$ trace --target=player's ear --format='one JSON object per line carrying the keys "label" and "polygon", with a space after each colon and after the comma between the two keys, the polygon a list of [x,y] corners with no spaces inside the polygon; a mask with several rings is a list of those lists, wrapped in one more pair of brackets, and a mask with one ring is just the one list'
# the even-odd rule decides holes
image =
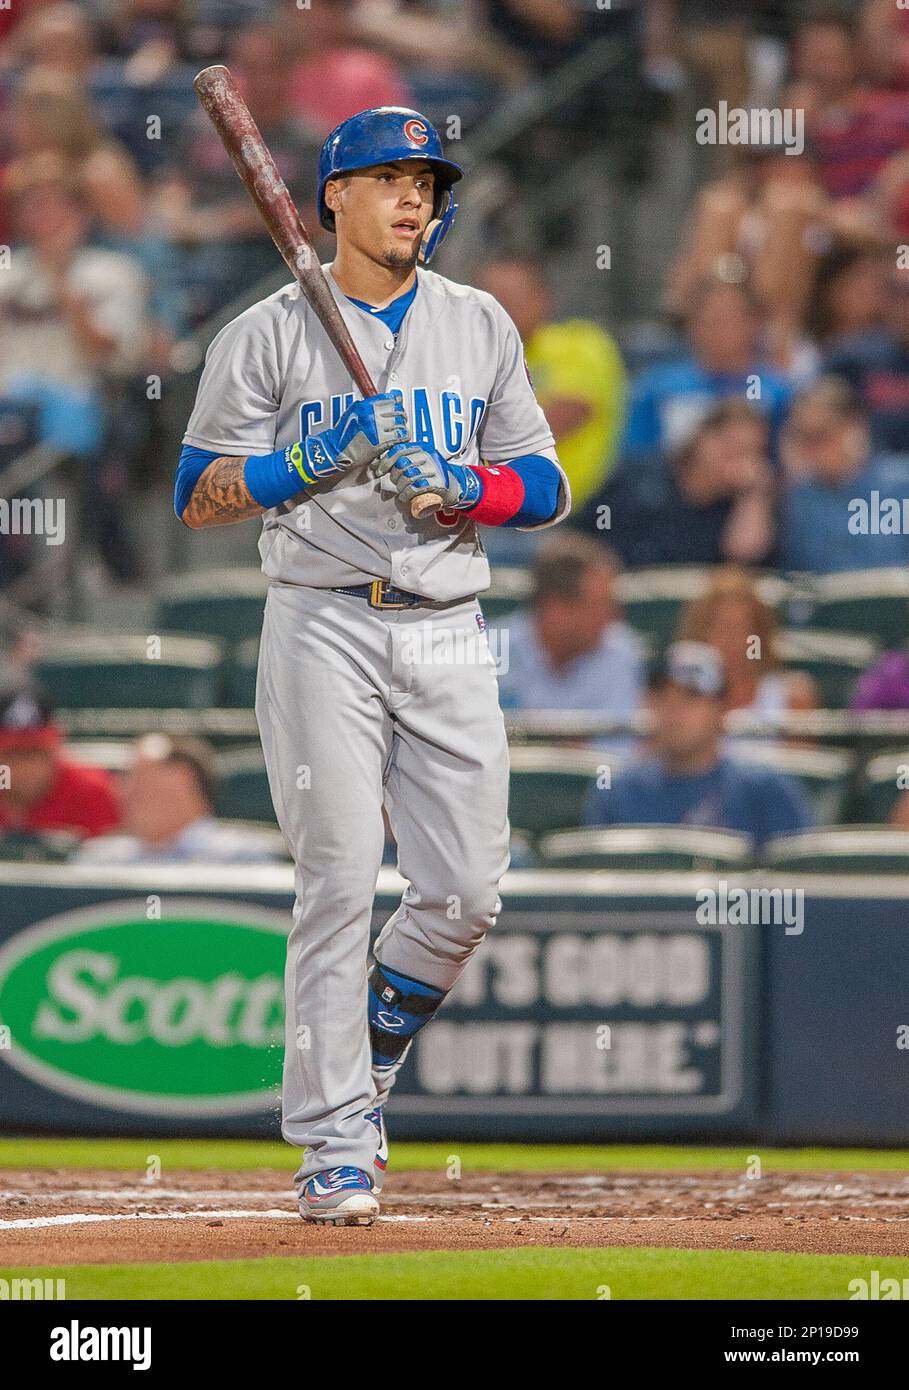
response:
{"label": "player's ear", "polygon": [[337,213],[340,209],[341,201],[341,193],[348,180],[339,178],[330,180],[326,184],[324,192],[324,199],[327,209],[333,213]]}

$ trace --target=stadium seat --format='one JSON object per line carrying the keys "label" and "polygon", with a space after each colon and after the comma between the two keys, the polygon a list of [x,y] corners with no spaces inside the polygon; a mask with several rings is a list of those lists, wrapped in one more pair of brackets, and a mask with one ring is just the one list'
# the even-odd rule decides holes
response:
{"label": "stadium seat", "polygon": [[240,643],[229,653],[225,663],[224,696],[226,706],[234,708],[254,708],[259,645],[259,639],[255,637]]}
{"label": "stadium seat", "polygon": [[878,826],[847,826],[821,829],[774,838],[766,844],[763,858],[768,868],[797,872],[871,875],[879,873],[909,875],[909,831],[894,830]]}
{"label": "stadium seat", "polygon": [[850,633],[797,628],[784,630],[777,638],[777,653],[785,666],[806,672],[818,683],[824,707],[834,709],[847,707],[859,677],[875,659],[879,650],[878,642],[872,637]]}
{"label": "stadium seat", "polygon": [[[681,613],[685,605],[702,594],[710,577],[709,569],[698,566],[679,566],[628,571],[618,577],[617,592],[623,606],[625,620],[639,632],[650,639],[657,648],[665,647],[676,635]],[[785,583],[775,576],[764,576],[757,582],[761,598],[775,608],[783,601],[786,590]]]}
{"label": "stadium seat", "polygon": [[14,830],[0,835],[0,862],[15,863],[64,863],[70,860],[78,848],[81,841],[80,835],[63,831],[38,831]]}
{"label": "stadium seat", "polygon": [[258,569],[244,567],[232,569],[214,569],[185,573],[164,581],[158,591],[158,623],[164,630],[202,634],[235,642],[260,635],[264,605],[269,580]]}
{"label": "stadium seat", "polygon": [[206,709],[217,704],[222,652],[220,643],[181,635],[161,634],[161,656],[149,657],[149,637],[86,633],[53,638],[37,660],[34,673],[60,707],[75,709],[107,708]]}
{"label": "stadium seat", "polygon": [[511,748],[509,817],[513,828],[534,836],[559,829],[582,825],[586,800],[595,786],[597,776],[605,761],[605,754],[594,750],[565,748],[542,745],[528,744]]}
{"label": "stadium seat", "polygon": [[216,810],[219,817],[274,824],[275,818],[262,751],[258,745],[221,754],[217,766],[219,787],[216,799]]}
{"label": "stadium seat", "polygon": [[907,786],[907,771],[909,767],[909,749],[882,753],[869,760],[863,771],[859,796],[862,819],[868,822],[882,824],[886,823],[895,804]]}
{"label": "stadium seat", "polygon": [[854,757],[850,752],[830,749],[805,748],[781,744],[742,741],[732,743],[728,753],[733,759],[755,765],[771,768],[798,781],[811,803],[815,819],[820,824],[833,825],[840,819],[845,805],[854,766]]}
{"label": "stadium seat", "polygon": [[497,566],[493,569],[491,588],[478,595],[482,610],[488,620],[497,619],[521,606],[529,597],[531,585],[530,574],[524,569],[515,567]]}
{"label": "stadium seat", "polygon": [[817,577],[800,577],[794,584],[789,606],[789,622],[803,622],[817,628],[860,634],[876,639],[883,648],[894,649],[909,639],[909,574],[903,567],[840,573]]}
{"label": "stadium seat", "polygon": [[542,837],[537,847],[542,866],[555,868],[677,871],[750,867],[752,853],[750,836],[725,830],[683,826],[657,826],[643,825],[561,831]]}

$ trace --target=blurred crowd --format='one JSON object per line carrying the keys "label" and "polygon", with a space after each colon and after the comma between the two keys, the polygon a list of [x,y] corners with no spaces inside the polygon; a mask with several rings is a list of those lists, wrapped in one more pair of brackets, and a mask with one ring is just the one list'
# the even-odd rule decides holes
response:
{"label": "blurred crowd", "polygon": [[[646,183],[662,137],[683,125],[703,173],[670,264],[658,269],[661,333],[643,340],[632,324],[561,315],[548,244],[509,240],[491,215],[471,281],[496,296],[515,320],[575,498],[571,530],[550,543],[489,533],[491,557],[533,566],[533,599],[510,623],[510,669],[501,676],[503,703],[514,709],[586,709],[627,720],[646,708],[657,721],[652,764],[621,797],[591,803],[591,818],[642,813],[654,798],[667,805],[666,774],[688,778],[677,816],[711,821],[709,807],[732,806],[723,823],[736,825],[769,799],[793,829],[807,822],[799,797],[729,773],[720,724],[730,709],[770,714],[817,708],[821,698],[811,679],[777,660],[772,612],[758,598],[755,571],[816,575],[907,565],[909,525],[880,524],[881,503],[909,498],[909,9],[886,0],[526,0],[18,0],[0,16],[0,246],[13,248],[0,280],[0,435],[14,416],[31,441],[55,447],[78,467],[91,543],[114,580],[141,581],[142,565],[125,518],[141,461],[169,475],[177,459],[161,452],[151,382],[172,370],[174,347],[277,269],[276,253],[191,89],[194,73],[211,61],[229,64],[311,230],[318,150],[328,130],[355,110],[390,102],[417,106],[443,127],[456,112],[464,137],[535,79],[547,79],[605,35],[626,46],[620,73],[587,89],[500,154],[512,195],[541,167],[606,147],[623,155],[609,173],[625,188]],[[615,596],[620,571],[666,565],[714,566],[707,594],[688,609],[662,666],[651,667]],[[185,783],[179,824],[167,824],[161,842],[210,845],[211,779],[199,748],[139,748],[132,787],[151,777]],[[704,106],[802,112],[805,149],[795,156],[769,124],[760,141],[696,150],[692,92]],[[886,652],[854,691],[856,708],[909,708],[909,654]],[[120,855],[144,855],[147,833],[121,808],[102,828],[117,831]],[[761,659],[745,659],[748,637],[764,634]],[[7,552],[0,553],[0,587],[11,572]],[[752,824],[756,838],[781,827]]]}

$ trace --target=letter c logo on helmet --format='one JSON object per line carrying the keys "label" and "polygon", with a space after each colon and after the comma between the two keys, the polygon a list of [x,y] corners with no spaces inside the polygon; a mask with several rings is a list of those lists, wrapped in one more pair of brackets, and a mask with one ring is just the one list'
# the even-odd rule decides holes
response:
{"label": "letter c logo on helmet", "polygon": [[329,231],[335,231],[334,213],[326,206],[324,194],[328,181],[344,174],[384,164],[419,159],[428,163],[434,171],[435,182],[433,217],[426,230],[420,252],[420,262],[427,264],[452,225],[458,207],[451,188],[464,175],[461,167],[445,155],[440,137],[430,121],[420,113],[409,108],[386,106],[363,111],[342,122],[327,138],[320,153],[317,204],[320,223]]}
{"label": "letter c logo on helmet", "polygon": [[405,137],[410,141],[421,146],[425,145],[428,140],[428,134],[425,125],[422,120],[414,119],[410,119],[405,122],[403,129]]}

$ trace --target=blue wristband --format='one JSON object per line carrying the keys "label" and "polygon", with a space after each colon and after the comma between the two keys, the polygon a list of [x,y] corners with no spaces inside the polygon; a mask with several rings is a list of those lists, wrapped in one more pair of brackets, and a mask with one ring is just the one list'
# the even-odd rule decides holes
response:
{"label": "blue wristband", "polygon": [[258,504],[267,509],[273,508],[294,497],[308,484],[318,480],[307,471],[303,447],[298,443],[268,455],[247,457],[244,469],[244,479],[249,493]]}

